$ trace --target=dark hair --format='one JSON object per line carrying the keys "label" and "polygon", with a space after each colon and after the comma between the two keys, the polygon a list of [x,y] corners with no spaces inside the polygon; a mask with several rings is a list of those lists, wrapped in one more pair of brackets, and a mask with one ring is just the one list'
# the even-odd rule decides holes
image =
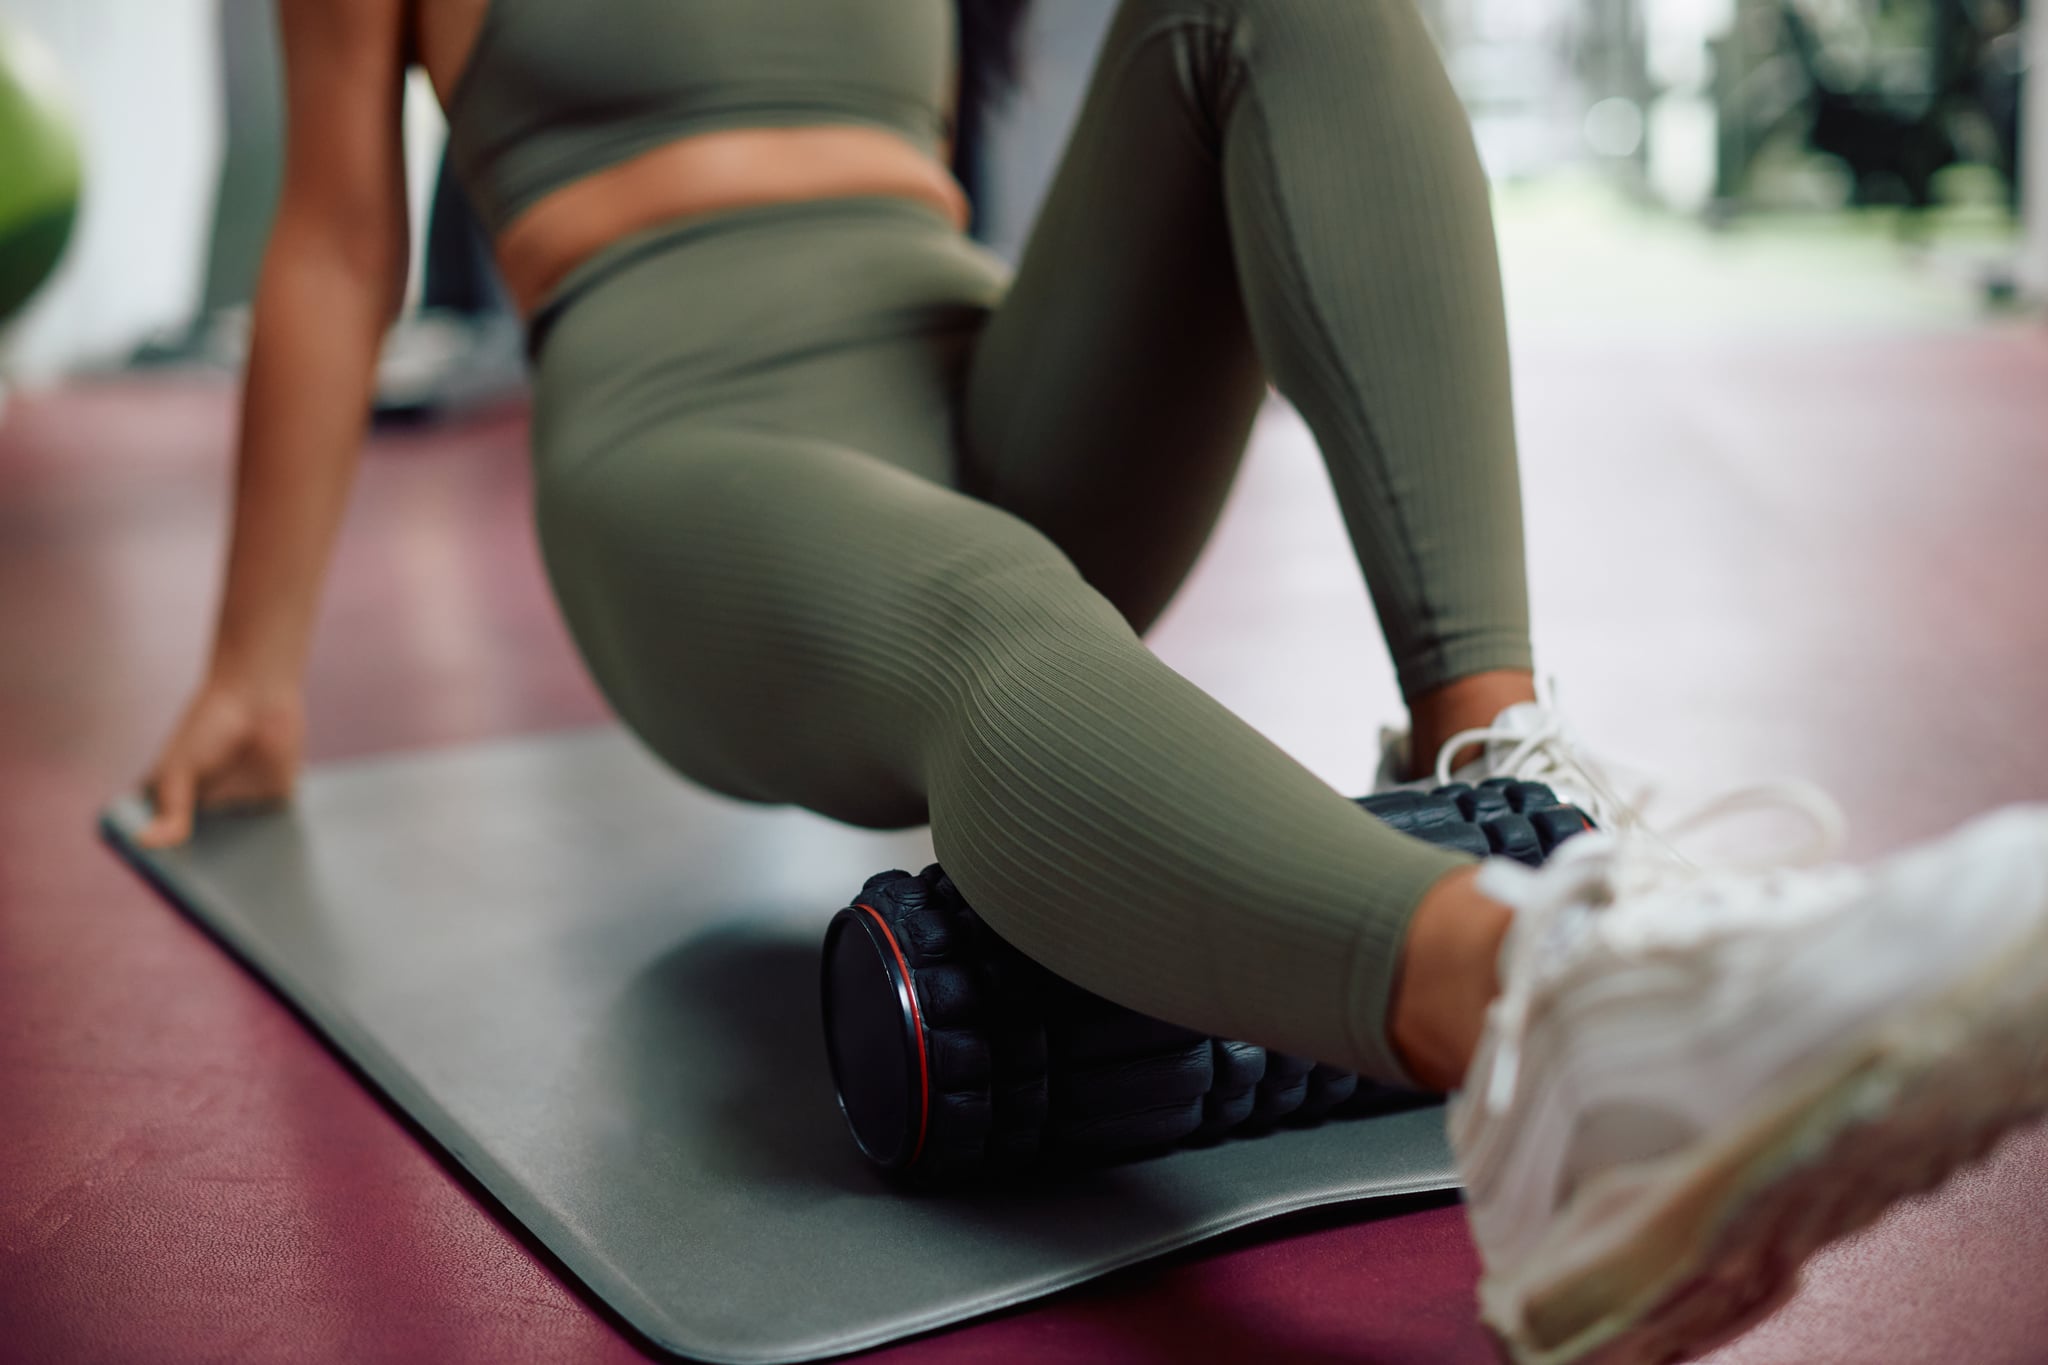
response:
{"label": "dark hair", "polygon": [[1030,0],[957,0],[960,54],[960,98],[962,106],[989,107],[996,103],[1014,85],[1018,75],[1020,29]]}
{"label": "dark hair", "polygon": [[987,117],[1016,85],[1020,72],[1021,28],[1030,0],[958,0],[959,90],[953,141],[953,171],[972,199],[979,201],[983,187],[983,137]]}

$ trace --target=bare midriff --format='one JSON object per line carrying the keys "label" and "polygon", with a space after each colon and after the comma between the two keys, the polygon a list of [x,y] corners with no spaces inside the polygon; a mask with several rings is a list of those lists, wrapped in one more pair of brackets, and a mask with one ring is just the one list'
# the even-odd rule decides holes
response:
{"label": "bare midriff", "polygon": [[944,166],[899,134],[873,126],[831,125],[720,130],[685,136],[554,190],[515,217],[497,237],[494,250],[507,288],[523,313],[530,316],[570,271],[604,247],[625,236],[670,222],[741,208],[806,200],[861,196],[899,196],[928,203],[963,228],[969,212],[965,193]]}

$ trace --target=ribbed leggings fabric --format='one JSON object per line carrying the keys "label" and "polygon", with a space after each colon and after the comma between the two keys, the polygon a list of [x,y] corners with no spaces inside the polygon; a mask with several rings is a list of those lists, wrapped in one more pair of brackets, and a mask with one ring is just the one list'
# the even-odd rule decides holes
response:
{"label": "ribbed leggings fabric", "polygon": [[1065,156],[1015,276],[930,211],[906,200],[859,198],[762,207],[686,222],[619,242],[576,271],[536,320],[536,479],[542,552],[572,635],[621,719],[674,770],[716,791],[880,828],[930,823],[937,855],[986,922],[1052,969],[1118,1002],[1183,1024],[1402,1081],[1385,1023],[1405,927],[1418,899],[1460,859],[1390,832],[1152,654],[1141,641],[1211,532],[1269,378],[1301,410],[1316,436],[1408,695],[1478,671],[1531,666],[1502,304],[1487,194],[1465,119],[1410,0],[1123,0]]}

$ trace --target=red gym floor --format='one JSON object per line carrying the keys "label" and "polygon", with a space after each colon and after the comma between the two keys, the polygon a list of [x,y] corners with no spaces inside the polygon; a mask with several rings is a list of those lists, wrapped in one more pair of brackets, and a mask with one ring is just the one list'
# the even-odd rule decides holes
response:
{"label": "red gym floor", "polygon": [[[0,1358],[10,1361],[630,1361],[638,1349],[458,1183],[269,995],[97,846],[92,815],[147,760],[197,670],[218,558],[232,395],[214,384],[137,382],[17,399],[0,428]],[[1519,359],[1540,661],[1596,745],[1711,781],[1796,770],[1841,794],[1865,856],[2048,785],[2048,331],[2016,329],[1870,339],[1631,342],[1555,339]],[[548,606],[527,527],[519,414],[378,441],[369,456],[316,650],[310,744],[316,760],[588,723],[603,715]],[[1020,1360],[1070,1362],[1260,1361],[1446,1365],[1490,1359],[1469,1303],[1477,1265],[1455,1206],[1418,1206],[1366,1221],[1298,1224],[866,1357],[896,1365]],[[1361,786],[1394,694],[1306,435],[1284,414],[1267,422],[1222,535],[1155,642],[1169,658],[1343,787]],[[1718,1360],[1734,1364],[2048,1361],[2048,1130],[2019,1134],[1985,1165],[1818,1261],[1800,1299]]]}

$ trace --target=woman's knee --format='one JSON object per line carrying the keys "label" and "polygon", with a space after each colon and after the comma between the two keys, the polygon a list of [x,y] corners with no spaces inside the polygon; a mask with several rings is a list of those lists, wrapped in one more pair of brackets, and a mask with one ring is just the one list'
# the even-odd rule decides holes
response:
{"label": "woman's knee", "polygon": [[849,824],[876,829],[907,829],[929,821],[932,790],[988,746],[1031,745],[1017,723],[1021,716],[1045,717],[1047,680],[1091,667],[1084,659],[1121,635],[1136,643],[1121,618],[1054,548],[996,533],[948,554],[922,547],[889,563],[850,567],[867,610],[830,612],[789,603],[784,626],[802,617],[800,656],[764,660],[743,680],[727,669],[708,686],[723,702],[673,718],[715,751],[697,760],[733,772],[754,798],[789,802]]}
{"label": "woman's knee", "polygon": [[1034,770],[1063,746],[1077,742],[1076,731],[1106,696],[1120,697],[1134,690],[1144,666],[1157,664],[1115,606],[1085,582],[1069,561],[1048,543],[1042,551],[979,554],[925,584],[926,642],[920,651],[920,667],[931,689],[916,740],[918,772],[936,820],[958,812],[965,793],[984,788],[994,774]]}
{"label": "woman's knee", "polygon": [[952,545],[922,556],[901,585],[932,656],[971,662],[977,669],[1014,668],[1031,655],[1104,641],[1136,643],[1136,635],[1115,605],[1086,580],[1070,558],[1044,534],[1020,519],[993,512],[952,539]]}

